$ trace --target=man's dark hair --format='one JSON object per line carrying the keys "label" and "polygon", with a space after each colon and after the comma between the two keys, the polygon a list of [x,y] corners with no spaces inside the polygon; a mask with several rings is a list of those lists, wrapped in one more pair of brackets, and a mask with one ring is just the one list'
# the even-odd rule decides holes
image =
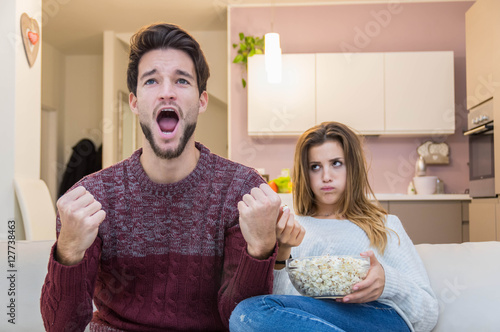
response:
{"label": "man's dark hair", "polygon": [[176,25],[164,23],[154,24],[142,28],[132,36],[130,46],[129,62],[127,72],[127,83],[129,91],[137,96],[138,72],[138,65],[143,55],[149,51],[157,49],[175,49],[183,51],[189,55],[193,61],[196,72],[197,83],[200,96],[203,91],[206,91],[207,81],[210,75],[208,64],[198,42],[188,33]]}

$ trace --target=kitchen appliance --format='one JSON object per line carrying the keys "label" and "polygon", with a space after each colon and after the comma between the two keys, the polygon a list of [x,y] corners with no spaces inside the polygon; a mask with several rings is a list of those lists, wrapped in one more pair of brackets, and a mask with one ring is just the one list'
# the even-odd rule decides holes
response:
{"label": "kitchen appliance", "polygon": [[415,170],[415,176],[425,176],[426,174],[426,164],[424,160],[423,156],[420,156],[416,163]]}
{"label": "kitchen appliance", "polygon": [[494,146],[494,117],[493,98],[490,99],[470,110],[468,116],[468,130],[463,134],[469,137],[469,164],[470,176],[469,193],[472,198],[486,197],[496,197],[495,184],[495,169]]}

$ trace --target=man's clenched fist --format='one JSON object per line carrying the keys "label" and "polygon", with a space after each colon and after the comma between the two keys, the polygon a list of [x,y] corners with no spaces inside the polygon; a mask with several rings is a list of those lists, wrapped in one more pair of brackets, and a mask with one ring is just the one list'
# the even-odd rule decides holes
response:
{"label": "man's clenched fist", "polygon": [[268,184],[262,184],[257,188],[253,188],[250,193],[243,196],[242,201],[238,202],[238,206],[240,217],[240,227],[243,235],[247,243],[247,248],[248,252],[252,257],[260,259],[265,259],[271,255],[276,244],[276,223],[281,203],[280,197],[272,190]]}
{"label": "man's clenched fist", "polygon": [[83,186],[79,186],[62,196],[57,202],[57,206],[61,224],[61,229],[57,243],[56,259],[62,264],[67,265],[74,265],[78,263],[83,259],[85,252],[91,245],[97,237],[99,225],[105,218],[106,214],[101,205]]}

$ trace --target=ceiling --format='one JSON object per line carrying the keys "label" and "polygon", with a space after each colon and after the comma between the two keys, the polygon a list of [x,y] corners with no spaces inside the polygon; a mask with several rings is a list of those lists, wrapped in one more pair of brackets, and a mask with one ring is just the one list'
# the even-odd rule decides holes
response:
{"label": "ceiling", "polygon": [[[42,0],[42,31],[44,40],[64,54],[102,54],[102,39],[103,31],[110,30],[120,33],[132,33],[144,25],[159,21],[164,21],[177,24],[189,31],[227,30],[227,5],[279,5],[313,3],[367,3],[394,2],[394,0],[367,0],[363,1],[353,0],[321,0],[317,1],[297,0],[146,0],[139,1],[135,0]],[[407,2],[430,1],[439,1],[437,0],[400,0]],[[458,1],[456,0],[439,0],[443,1]]]}

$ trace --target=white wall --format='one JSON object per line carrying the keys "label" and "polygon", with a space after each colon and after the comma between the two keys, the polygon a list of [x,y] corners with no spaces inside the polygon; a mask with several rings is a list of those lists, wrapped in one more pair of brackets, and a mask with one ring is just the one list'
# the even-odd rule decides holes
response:
{"label": "white wall", "polygon": [[64,119],[62,125],[63,137],[62,135],[64,163],[66,165],[72,153],[72,147],[78,143],[82,138],[88,138],[92,140],[97,148],[102,142],[102,75],[103,69],[102,56],[98,55],[75,55],[75,56],[65,56],[64,107]]}
{"label": "white wall", "polygon": [[21,38],[20,25],[21,14],[25,12],[30,16],[37,19],[41,30],[41,17],[37,17],[41,12],[41,0],[3,0],[0,5],[0,35],[8,38],[0,38],[0,56],[1,76],[0,90],[2,94],[2,124],[0,152],[2,156],[0,186],[0,238],[4,239],[8,236],[6,224],[9,219],[15,219],[18,225],[16,230],[18,239],[24,238],[24,234],[21,217],[16,206],[13,184],[15,176],[39,179],[40,173],[40,147],[41,91],[40,87],[41,79],[41,46],[36,60],[33,67],[29,67]]}
{"label": "white wall", "polygon": [[0,78],[0,89],[2,97],[2,106],[1,110],[2,118],[2,130],[0,130],[0,154],[3,160],[0,164],[0,237],[4,240],[7,236],[7,221],[14,219],[15,215],[14,210],[14,202],[13,181],[14,177],[15,147],[14,135],[16,103],[15,98],[15,93],[16,87],[11,83],[16,81],[15,73],[16,55],[16,49],[12,43],[12,38],[16,33],[16,1],[10,0],[1,1],[0,8],[0,35],[9,37],[7,38],[0,38]]}
{"label": "white wall", "polygon": [[227,54],[226,50],[227,44],[227,31],[195,31],[191,32],[193,36],[200,44],[209,65],[211,74],[208,82],[207,89],[208,93],[227,105]]}
{"label": "white wall", "polygon": [[[15,175],[18,176],[38,179],[40,175],[40,139],[41,107],[41,57],[42,47],[40,47],[37,59],[32,68],[30,68],[26,58],[22,43],[16,43],[16,89],[15,136],[16,146],[15,155]],[[31,17],[40,13],[41,1],[24,1],[17,1],[16,18],[20,18],[21,14],[25,12]],[[16,27],[16,31],[20,34],[20,27]],[[41,29],[41,23],[39,20],[39,25]]]}
{"label": "white wall", "polygon": [[228,117],[227,96],[227,54],[226,50],[227,44],[227,35],[226,31],[194,31],[192,34],[200,44],[209,65],[211,75],[208,81],[207,88],[209,95],[209,101],[207,111],[200,115],[195,135],[195,139],[201,142],[206,146],[214,153],[227,158],[228,156],[228,132],[227,121]]}
{"label": "white wall", "polygon": [[65,59],[64,55],[51,45],[43,41],[42,65],[42,84],[41,89],[42,111],[41,136],[41,144],[40,177],[48,186],[54,205],[58,197],[57,194],[60,180],[64,171],[65,164],[63,150],[64,152],[64,145],[62,141],[64,125],[58,125],[64,123],[64,88],[65,84],[64,65]]}
{"label": "white wall", "polygon": [[103,41],[103,67],[104,69],[102,77],[103,87],[103,101],[102,105],[103,113],[103,123],[102,127],[103,135],[103,167],[107,167],[119,161],[120,157],[120,153],[118,150],[118,105],[120,101],[118,97],[118,90],[128,94],[128,90],[126,82],[126,73],[128,61],[128,45],[119,39],[113,31],[105,31]]}
{"label": "white wall", "polygon": [[214,153],[220,156],[227,158],[228,154],[227,139],[227,105],[211,95],[209,95],[209,103],[206,111],[199,116],[197,126],[195,133],[195,140],[202,143]]}
{"label": "white wall", "polygon": [[42,65],[42,75],[41,98],[43,106],[49,108],[56,110],[61,110],[64,102],[62,91],[64,86],[64,62],[65,56],[50,44],[44,41],[42,43],[43,47],[42,60],[41,67]]}

